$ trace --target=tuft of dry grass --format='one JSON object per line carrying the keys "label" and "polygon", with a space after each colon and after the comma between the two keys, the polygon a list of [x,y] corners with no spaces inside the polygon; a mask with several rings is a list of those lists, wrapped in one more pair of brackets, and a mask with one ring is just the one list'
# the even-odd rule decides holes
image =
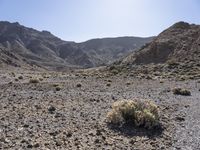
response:
{"label": "tuft of dry grass", "polygon": [[63,88],[59,86],[58,86],[54,89],[57,91],[59,91]]}
{"label": "tuft of dry grass", "polygon": [[172,90],[173,94],[177,95],[190,96],[191,96],[191,92],[189,90],[181,88],[175,88]]}
{"label": "tuft of dry grass", "polygon": [[30,78],[29,83],[39,83],[39,80],[37,79],[31,79]]}
{"label": "tuft of dry grass", "polygon": [[107,121],[108,123],[121,125],[125,123],[132,122],[133,122],[135,126],[139,127],[143,127],[149,129],[151,129],[159,125],[159,111],[157,105],[155,105],[151,100],[147,100],[136,99],[132,100],[122,100],[114,102],[112,106],[112,111],[108,112],[107,117]]}

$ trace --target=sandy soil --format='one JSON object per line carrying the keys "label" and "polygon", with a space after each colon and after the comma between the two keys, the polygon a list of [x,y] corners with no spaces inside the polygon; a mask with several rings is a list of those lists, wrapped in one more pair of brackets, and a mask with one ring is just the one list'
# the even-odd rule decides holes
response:
{"label": "sandy soil", "polygon": [[[146,149],[150,150],[169,149],[178,149],[187,150],[200,149],[200,109],[200,104],[199,100],[200,94],[200,84],[195,81],[174,81],[164,80],[161,82],[158,80],[149,80],[137,79],[133,77],[105,77],[86,76],[71,74],[64,74],[32,72],[16,73],[14,74],[1,72],[0,77],[0,149],[40,149],[45,150],[52,149],[81,149],[85,150],[92,149],[124,149],[141,150]],[[132,127],[126,125],[122,127],[112,127],[107,125],[105,121],[106,113],[111,110],[112,103],[122,98],[136,98],[142,98],[151,99],[159,105],[160,111],[162,128],[148,131],[144,129]],[[187,96],[174,95],[170,90],[175,87],[180,87],[188,88],[193,95]],[[42,78],[43,80],[36,84],[29,83],[30,77],[35,78]],[[16,80],[21,75],[23,79]],[[56,90],[56,86],[60,87],[59,91]],[[77,84],[81,85],[79,88]]]}

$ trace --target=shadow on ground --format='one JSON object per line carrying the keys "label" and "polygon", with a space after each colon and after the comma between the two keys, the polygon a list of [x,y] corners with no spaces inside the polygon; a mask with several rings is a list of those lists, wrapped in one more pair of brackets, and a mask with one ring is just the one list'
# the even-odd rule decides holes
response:
{"label": "shadow on ground", "polygon": [[142,127],[137,127],[132,123],[126,123],[119,127],[120,126],[117,126],[110,124],[107,125],[108,128],[115,132],[117,132],[127,137],[131,137],[138,136],[142,137],[147,136],[148,138],[152,138],[161,136],[164,130],[164,127],[161,125],[158,126],[152,129],[146,129]]}

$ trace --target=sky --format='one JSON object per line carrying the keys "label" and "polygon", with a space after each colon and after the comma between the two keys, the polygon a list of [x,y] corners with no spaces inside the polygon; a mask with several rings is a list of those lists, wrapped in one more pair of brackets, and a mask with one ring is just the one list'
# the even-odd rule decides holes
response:
{"label": "sky", "polygon": [[178,21],[185,21],[191,23],[200,24],[200,0],[0,0],[0,20],[3,21],[18,22],[23,25],[29,27],[36,29],[40,31],[45,30],[49,31],[63,40],[81,42],[89,39],[107,37],[130,36],[136,36],[145,37],[158,35],[162,31]]}

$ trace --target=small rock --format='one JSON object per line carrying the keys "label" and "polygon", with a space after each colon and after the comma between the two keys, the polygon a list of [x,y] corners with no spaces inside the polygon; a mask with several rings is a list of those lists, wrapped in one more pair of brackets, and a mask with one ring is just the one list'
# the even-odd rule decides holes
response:
{"label": "small rock", "polygon": [[52,136],[57,136],[59,134],[56,130],[55,132],[50,132],[49,134]]}
{"label": "small rock", "polygon": [[56,146],[61,146],[62,144],[62,142],[60,141],[56,141]]}
{"label": "small rock", "polygon": [[22,126],[25,128],[28,128],[29,126],[30,125],[26,124]]}
{"label": "small rock", "polygon": [[95,139],[94,143],[95,142],[96,143],[100,143],[100,140],[99,139]]}
{"label": "small rock", "polygon": [[40,146],[39,143],[37,143],[33,145],[35,146],[33,147],[38,148]]}
{"label": "small rock", "polygon": [[185,121],[185,118],[179,116],[175,118],[177,119],[175,120],[182,121],[180,122]]}
{"label": "small rock", "polygon": [[79,83],[75,86],[79,87],[83,86]]}
{"label": "small rock", "polygon": [[97,137],[98,136],[102,135],[101,130],[97,129],[96,132]]}
{"label": "small rock", "polygon": [[64,132],[64,135],[65,133],[67,137],[72,137],[72,132],[70,131],[66,132],[68,133]]}
{"label": "small rock", "polygon": [[134,144],[135,142],[136,141],[132,139],[128,142],[131,144]]}
{"label": "small rock", "polygon": [[33,145],[29,144],[28,143],[27,148],[33,148]]}
{"label": "small rock", "polygon": [[112,85],[109,83],[107,83],[106,86],[110,87]]}
{"label": "small rock", "polygon": [[48,109],[48,111],[51,113],[55,113],[53,112],[57,109],[53,106],[50,106]]}

